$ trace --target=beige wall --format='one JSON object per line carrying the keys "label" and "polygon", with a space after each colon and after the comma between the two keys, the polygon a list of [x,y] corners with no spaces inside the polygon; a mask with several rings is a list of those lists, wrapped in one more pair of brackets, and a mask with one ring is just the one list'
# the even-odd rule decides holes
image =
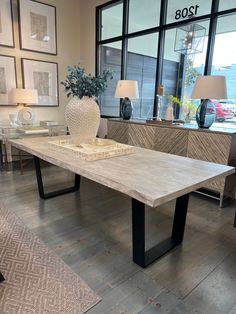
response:
{"label": "beige wall", "polygon": [[81,65],[90,73],[94,74],[95,70],[95,37],[96,19],[95,21],[96,15],[96,6],[110,1],[106,0],[80,0],[81,10],[80,29],[81,27]]}
{"label": "beige wall", "polygon": [[[27,58],[48,61],[58,62],[59,78],[59,82],[65,79],[67,65],[71,65],[76,64],[81,61],[80,58],[80,0],[43,0],[44,3],[52,4],[57,7],[57,35],[58,55],[54,56],[45,54],[24,51],[19,49],[19,36],[17,12],[17,1],[13,0],[14,27],[15,43],[15,48],[8,48],[0,47],[0,54],[15,56],[16,58],[18,87],[22,87],[22,82],[21,65],[20,58]],[[62,87],[59,83],[59,107],[49,107],[45,108],[41,107],[33,107],[36,114],[36,120],[50,119],[64,122],[64,109],[67,99]],[[0,106],[0,120],[8,120],[9,113],[16,112],[18,108],[15,106]]]}

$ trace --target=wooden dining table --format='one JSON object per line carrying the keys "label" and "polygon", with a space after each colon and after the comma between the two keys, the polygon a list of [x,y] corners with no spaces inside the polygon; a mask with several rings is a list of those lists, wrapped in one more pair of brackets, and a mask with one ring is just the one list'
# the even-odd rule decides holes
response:
{"label": "wooden dining table", "polygon": [[[72,154],[52,149],[48,141],[70,139],[70,136],[55,137],[50,137],[28,138],[11,140],[11,145],[34,156],[39,195],[43,200],[79,190],[80,184],[80,177],[83,176],[100,184],[130,196],[131,200],[132,214],[132,227],[133,261],[141,267],[147,266],[182,243],[184,235],[185,226],[188,207],[189,194],[194,191],[200,188],[205,184],[219,178],[223,178],[232,174],[235,172],[234,167],[192,159],[137,147],[133,147],[133,153],[125,155],[94,161],[89,161],[83,160]],[[145,204],[154,208],[172,200],[176,200],[172,231],[170,237],[158,243],[150,249],[146,251],[145,236]],[[75,174],[75,180],[74,185],[62,190],[46,193],[41,170],[40,160],[44,160],[52,164],[68,170]]]}

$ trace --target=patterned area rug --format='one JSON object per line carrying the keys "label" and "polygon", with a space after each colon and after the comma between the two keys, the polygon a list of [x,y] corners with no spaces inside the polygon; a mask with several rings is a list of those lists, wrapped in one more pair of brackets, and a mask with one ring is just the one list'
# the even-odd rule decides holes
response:
{"label": "patterned area rug", "polygon": [[6,280],[0,284],[0,314],[7,314],[73,314],[84,313],[98,302],[100,299],[77,275],[54,253],[29,230],[17,216],[6,209],[0,208],[0,270],[3,274]]}

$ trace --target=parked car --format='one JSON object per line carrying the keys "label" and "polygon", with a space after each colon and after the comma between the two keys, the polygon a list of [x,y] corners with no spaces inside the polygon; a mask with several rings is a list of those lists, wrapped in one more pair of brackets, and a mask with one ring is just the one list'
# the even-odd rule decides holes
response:
{"label": "parked car", "polygon": [[231,119],[235,116],[234,115],[233,111],[217,100],[212,100],[213,104],[214,103],[216,111],[216,121],[221,122],[225,121],[227,119]]}
{"label": "parked car", "polygon": [[227,100],[219,100],[218,102],[224,105],[225,109],[231,110],[234,114],[235,116],[236,114],[236,101],[225,99]]}

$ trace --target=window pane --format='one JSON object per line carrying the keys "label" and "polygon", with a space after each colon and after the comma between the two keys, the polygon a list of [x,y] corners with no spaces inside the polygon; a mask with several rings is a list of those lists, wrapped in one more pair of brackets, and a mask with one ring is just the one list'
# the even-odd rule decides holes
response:
{"label": "window pane", "polygon": [[160,0],[130,0],[129,9],[129,33],[146,29],[158,26],[159,25],[160,13]]}
{"label": "window pane", "polygon": [[195,16],[199,16],[207,14],[210,14],[211,10],[211,1],[201,0],[196,1],[198,2],[191,0],[183,0],[179,1],[173,0],[169,0],[168,3],[167,19],[167,23],[177,22],[178,21],[190,18]]}
{"label": "window pane", "polygon": [[127,69],[126,74],[126,79],[131,80],[138,80],[139,94],[140,99],[136,100],[133,100],[134,109],[133,112],[133,118],[149,118],[153,116],[153,111],[155,88],[156,68],[157,58],[156,60],[157,53],[157,49],[158,35],[159,34],[156,33],[129,39],[128,44]]}
{"label": "window pane", "polygon": [[[183,102],[181,106],[174,108],[175,118],[178,119],[190,120],[195,118],[195,110],[200,102],[196,101],[192,102],[191,97],[193,86],[197,76],[203,75],[205,63],[207,43],[207,35],[203,37],[198,37],[197,46],[195,46],[196,52],[191,51],[191,54],[184,54],[175,50],[175,39],[179,29],[173,29],[166,31],[165,42],[164,57],[162,79],[162,83],[164,86],[164,95],[162,98],[161,111],[161,117],[165,118],[167,106],[169,101],[168,96],[172,95],[179,98]],[[202,22],[197,22],[197,26],[196,29],[200,29],[204,27],[207,32],[204,33],[208,35],[209,21]],[[199,49],[201,45],[203,47]]]}
{"label": "window pane", "polygon": [[118,36],[121,36],[122,32],[122,27],[123,7],[123,3],[117,3],[119,4],[114,4],[110,6],[103,9],[102,8],[101,17],[101,38],[102,40]]}
{"label": "window pane", "polygon": [[106,90],[102,95],[100,101],[101,113],[102,115],[119,117],[119,112],[120,100],[115,98],[115,90],[117,82],[120,78],[121,68],[121,42],[112,43],[105,45],[99,46],[100,70],[100,74],[105,69],[109,69],[113,70],[113,79],[108,81],[108,86]]}
{"label": "window pane", "polygon": [[212,75],[222,75],[226,77],[228,99],[217,100],[216,107],[216,113],[218,117],[218,121],[222,121],[226,123],[236,123],[236,119],[234,116],[236,113],[236,86],[235,82],[236,78],[236,44],[235,46],[236,38],[236,26],[232,21],[236,20],[236,14],[218,18],[217,26],[217,34],[215,40],[214,52],[212,66]]}
{"label": "window pane", "polygon": [[236,8],[236,1],[234,0],[220,0],[219,7],[219,11],[225,10],[233,8]]}

